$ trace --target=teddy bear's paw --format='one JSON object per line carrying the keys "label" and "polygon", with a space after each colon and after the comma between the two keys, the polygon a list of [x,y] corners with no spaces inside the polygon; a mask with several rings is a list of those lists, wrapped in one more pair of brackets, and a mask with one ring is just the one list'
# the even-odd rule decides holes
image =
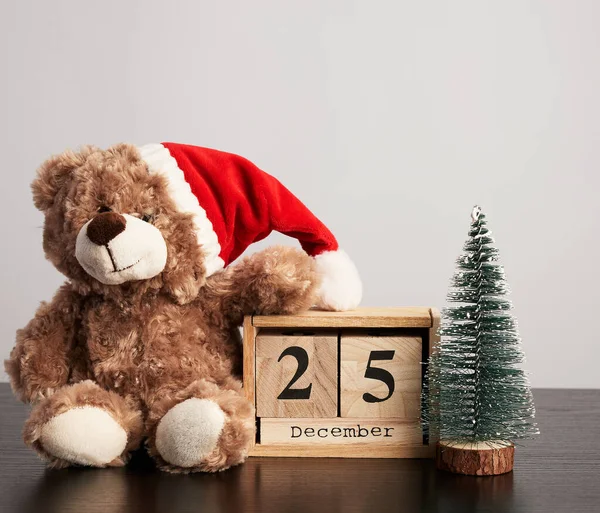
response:
{"label": "teddy bear's paw", "polygon": [[76,464],[88,466],[107,466],[116,461],[125,450],[127,443],[127,433],[121,426],[108,412],[101,408],[90,406],[82,406],[73,408],[53,417],[42,426],[39,441],[47,453],[61,460]]}
{"label": "teddy bear's paw", "polygon": [[254,296],[253,310],[258,313],[270,315],[275,314],[292,314],[309,308],[315,302],[317,288],[320,282],[314,260],[303,251],[295,248],[280,246],[273,246],[266,249],[249,257],[246,272],[250,279],[241,281],[249,281],[254,289]]}
{"label": "teddy bear's paw", "polygon": [[226,418],[224,413],[218,404],[208,399],[190,398],[172,407],[159,422],[156,432],[156,448],[162,458],[168,463],[175,466],[188,469],[197,466],[214,451],[217,446]]}

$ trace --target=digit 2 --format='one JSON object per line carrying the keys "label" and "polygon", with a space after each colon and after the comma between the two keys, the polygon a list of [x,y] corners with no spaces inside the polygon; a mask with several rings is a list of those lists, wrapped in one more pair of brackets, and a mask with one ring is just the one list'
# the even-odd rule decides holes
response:
{"label": "digit 2", "polygon": [[369,393],[363,393],[363,400],[368,403],[375,403],[385,401],[391,397],[395,389],[395,383],[394,378],[390,372],[384,369],[376,368],[371,366],[372,361],[377,361],[392,360],[396,351],[392,350],[386,350],[384,351],[371,351],[365,373],[365,378],[374,379],[381,381],[388,386],[388,393],[384,398],[379,398]]}
{"label": "digit 2", "polygon": [[309,399],[310,397],[312,387],[312,383],[306,387],[301,389],[293,389],[291,388],[304,373],[308,367],[309,361],[308,353],[303,348],[296,346],[290,346],[283,351],[278,359],[278,363],[286,356],[290,355],[297,359],[298,366],[296,372],[289,383],[279,395],[277,399],[290,399],[294,400],[301,399]]}

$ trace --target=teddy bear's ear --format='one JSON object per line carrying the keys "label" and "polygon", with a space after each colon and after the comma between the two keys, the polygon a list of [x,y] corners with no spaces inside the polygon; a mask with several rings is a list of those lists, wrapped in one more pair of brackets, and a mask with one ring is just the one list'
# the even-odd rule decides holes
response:
{"label": "teddy bear's ear", "polygon": [[41,165],[37,172],[37,176],[31,185],[34,204],[39,210],[44,211],[51,207],[58,192],[65,183],[68,177],[73,170],[83,165],[91,153],[97,149],[91,146],[87,146],[76,152],[69,150],[61,154],[53,156]]}

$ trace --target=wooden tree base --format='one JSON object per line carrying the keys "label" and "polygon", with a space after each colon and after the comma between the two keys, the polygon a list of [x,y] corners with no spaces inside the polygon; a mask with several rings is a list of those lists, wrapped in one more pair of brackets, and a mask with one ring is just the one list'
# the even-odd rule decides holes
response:
{"label": "wooden tree base", "polygon": [[484,476],[498,475],[512,471],[514,462],[514,447],[513,443],[493,442],[461,442],[441,441],[436,444],[436,464],[439,469],[461,474]]}

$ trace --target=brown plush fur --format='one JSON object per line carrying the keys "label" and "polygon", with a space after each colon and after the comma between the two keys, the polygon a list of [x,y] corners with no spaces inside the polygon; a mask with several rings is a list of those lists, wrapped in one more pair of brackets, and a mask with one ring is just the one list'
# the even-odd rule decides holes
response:
{"label": "brown plush fur", "polygon": [[[166,191],[164,178],[149,174],[135,147],[120,144],[105,151],[88,146],[78,153],[68,152],[46,161],[32,186],[36,206],[45,212],[44,247],[47,256],[69,280],[49,303],[43,303],[32,321],[17,334],[17,343],[5,365],[16,395],[25,401],[37,403],[25,428],[25,441],[56,466],[67,465],[46,454],[38,439],[42,424],[66,409],[87,404],[104,407],[130,435],[126,452],[138,446],[140,437],[147,436],[149,452],[164,470],[181,471],[162,460],[154,445],[154,433],[161,418],[172,406],[190,397],[209,398],[223,408],[227,420],[215,451],[198,466],[184,471],[218,471],[243,461],[254,434],[254,411],[241,392],[241,342],[238,328],[245,314],[295,313],[314,304],[318,279],[312,259],[300,250],[277,246],[245,258],[221,272],[205,278],[202,249],[197,244],[190,215],[177,212]],[[75,258],[75,242],[78,231],[104,207],[134,215],[149,214],[167,242],[168,258],[164,271],[151,279],[114,286],[102,284],[86,273]],[[124,453],[116,464],[124,462],[128,456]]]}

